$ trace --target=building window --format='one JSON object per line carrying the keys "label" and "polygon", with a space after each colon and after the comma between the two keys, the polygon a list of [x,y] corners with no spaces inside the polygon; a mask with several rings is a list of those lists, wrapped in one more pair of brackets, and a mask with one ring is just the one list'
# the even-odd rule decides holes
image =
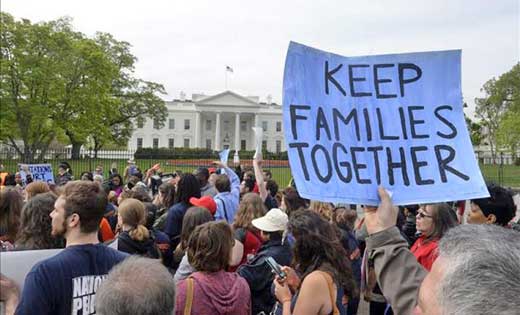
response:
{"label": "building window", "polygon": [[282,124],[281,121],[277,121],[276,124],[276,130],[277,132],[281,132],[282,128]]}
{"label": "building window", "polygon": [[212,146],[211,139],[206,139],[206,149],[211,150],[212,148]]}
{"label": "building window", "polygon": [[190,146],[190,140],[189,138],[185,138],[184,141],[184,146],[185,148],[189,148]]}
{"label": "building window", "polygon": [[247,150],[246,147],[246,140],[241,140],[241,150],[243,151]]}
{"label": "building window", "polygon": [[137,128],[142,129],[144,126],[144,121],[142,120],[137,120]]}
{"label": "building window", "polygon": [[156,129],[160,129],[159,125],[159,121],[158,119],[154,119],[153,122],[153,128]]}
{"label": "building window", "polygon": [[184,122],[184,130],[189,130],[190,128],[190,121],[189,119],[185,119]]}
{"label": "building window", "polygon": [[153,138],[153,148],[156,149],[159,147],[159,138]]}
{"label": "building window", "polygon": [[266,121],[262,121],[262,128],[264,132],[266,132],[268,128],[268,122]]}
{"label": "building window", "polygon": [[143,138],[137,138],[137,149],[141,149],[143,146]]}
{"label": "building window", "polygon": [[168,145],[169,149],[173,149],[174,147],[174,138],[169,138],[168,141]]}
{"label": "building window", "polygon": [[169,119],[169,129],[175,129],[175,119]]}
{"label": "building window", "polygon": [[280,153],[281,151],[281,142],[282,141],[278,140],[276,142],[276,153]]}
{"label": "building window", "polygon": [[212,129],[212,121],[210,120],[206,120],[206,131],[211,131]]}
{"label": "building window", "polygon": [[241,127],[240,125],[241,131],[245,132],[246,130],[247,132],[247,121],[241,121]]}
{"label": "building window", "polygon": [[267,142],[268,141],[264,140],[262,142],[262,151],[267,151]]}

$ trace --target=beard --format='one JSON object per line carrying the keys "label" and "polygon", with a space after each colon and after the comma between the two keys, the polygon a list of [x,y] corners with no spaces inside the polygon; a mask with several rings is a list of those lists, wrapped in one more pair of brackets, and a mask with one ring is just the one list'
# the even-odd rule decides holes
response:
{"label": "beard", "polygon": [[67,220],[64,220],[61,225],[62,226],[56,227],[52,226],[51,235],[51,236],[56,237],[64,237],[66,232],[67,232]]}

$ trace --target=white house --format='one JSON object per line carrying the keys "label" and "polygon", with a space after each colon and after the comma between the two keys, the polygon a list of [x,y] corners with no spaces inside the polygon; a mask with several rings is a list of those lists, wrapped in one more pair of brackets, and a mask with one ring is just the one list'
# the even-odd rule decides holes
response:
{"label": "white house", "polygon": [[148,120],[141,126],[137,126],[128,144],[130,149],[145,147],[152,147],[156,148],[165,147],[171,148],[175,147],[208,148],[215,150],[229,149],[238,150],[254,150],[254,134],[251,128],[255,126],[262,127],[264,132],[263,147],[272,152],[286,151],[284,139],[282,119],[282,110],[280,105],[271,103],[269,97],[267,103],[261,103],[256,96],[243,96],[231,91],[226,91],[220,94],[209,96],[194,93],[191,100],[186,99],[182,94],[180,100],[167,101],[168,115],[165,126],[161,129],[152,121]]}

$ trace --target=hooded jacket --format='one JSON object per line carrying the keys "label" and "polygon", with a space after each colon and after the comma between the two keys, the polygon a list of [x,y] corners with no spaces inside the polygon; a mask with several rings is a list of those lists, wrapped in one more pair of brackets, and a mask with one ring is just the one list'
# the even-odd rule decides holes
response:
{"label": "hooded jacket", "polygon": [[155,238],[152,232],[150,230],[150,237],[143,241],[137,241],[132,239],[127,231],[124,231],[119,234],[118,238],[117,249],[123,252],[134,255],[134,254],[156,259],[160,257],[159,251],[155,244]]}
{"label": "hooded jacket", "polygon": [[[223,271],[219,271],[214,273],[196,272],[190,276],[194,279],[193,292],[193,302],[191,310],[191,314],[198,314],[203,315],[207,314],[224,315],[247,315],[251,314],[251,297],[249,288],[246,280],[237,274]],[[177,288],[175,314],[180,315],[184,314],[185,305],[187,293],[187,279],[179,281]]]}

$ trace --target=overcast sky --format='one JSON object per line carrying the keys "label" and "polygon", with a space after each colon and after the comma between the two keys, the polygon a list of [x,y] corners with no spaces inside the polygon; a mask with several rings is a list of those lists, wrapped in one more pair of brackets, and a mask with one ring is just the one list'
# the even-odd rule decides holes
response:
{"label": "overcast sky", "polygon": [[270,93],[276,103],[281,103],[283,69],[288,43],[292,40],[324,50],[348,56],[454,49],[462,49],[462,86],[465,99],[473,108],[474,98],[481,95],[480,88],[489,79],[511,69],[520,59],[520,27],[519,0],[510,0],[362,1],[309,1],[268,0],[259,1],[191,0],[182,1],[164,0],[149,1],[107,0],[73,1],[67,0],[1,0],[1,9],[19,18],[28,18],[34,22],[51,20],[63,16],[71,16],[76,29],[91,36],[97,31],[112,33],[117,39],[130,42],[133,47],[132,52],[138,59],[136,73],[140,78],[164,84],[168,94],[165,99],[177,98],[182,90],[189,96],[193,93],[215,94],[225,90],[225,66],[230,65],[235,72],[228,76],[228,89],[244,95],[257,95],[263,102]]}

